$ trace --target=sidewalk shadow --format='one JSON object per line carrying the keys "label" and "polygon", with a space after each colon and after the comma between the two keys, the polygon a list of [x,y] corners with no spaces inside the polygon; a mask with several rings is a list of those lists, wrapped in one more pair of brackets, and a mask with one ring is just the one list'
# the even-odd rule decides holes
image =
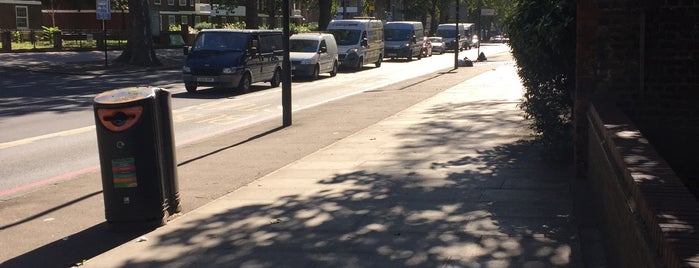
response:
{"label": "sidewalk shadow", "polygon": [[[122,233],[116,233],[109,230],[106,222],[91,227],[63,239],[60,239],[36,249],[6,261],[0,264],[1,267],[74,267],[81,266],[85,260],[105,252],[145,234],[149,231]],[[11,241],[3,241],[3,243],[11,243]]]}
{"label": "sidewalk shadow", "polygon": [[[441,106],[419,115],[430,118],[398,134],[405,142],[395,149],[394,161],[371,161],[353,170],[319,178],[290,173],[283,179],[298,180],[299,194],[283,194],[271,201],[252,195],[229,200],[234,208],[213,213],[211,217],[183,222],[180,228],[153,238],[159,249],[173,247],[185,250],[188,254],[167,259],[146,253],[140,256],[126,257],[124,267],[376,267],[529,267],[565,267],[580,263],[578,240],[568,186],[569,169],[552,165],[542,158],[543,147],[534,142],[526,140],[513,140],[490,146],[482,144],[474,145],[459,143],[471,140],[475,142],[508,140],[515,136],[527,136],[521,133],[480,131],[476,125],[522,125],[519,113],[496,109],[503,103],[485,102],[456,107],[452,104]],[[462,146],[451,153],[439,153],[440,160],[428,157],[411,157],[411,153],[450,148]],[[468,122],[475,130],[464,129],[464,121]],[[266,194],[274,193],[274,186],[268,186]],[[98,268],[99,263],[89,263]]]}

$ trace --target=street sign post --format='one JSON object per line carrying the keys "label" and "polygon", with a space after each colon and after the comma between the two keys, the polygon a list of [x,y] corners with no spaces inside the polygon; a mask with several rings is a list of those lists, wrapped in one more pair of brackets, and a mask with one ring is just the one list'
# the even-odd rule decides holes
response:
{"label": "street sign post", "polygon": [[102,31],[103,29],[102,39],[104,48],[105,62],[105,67],[109,66],[108,65],[107,46],[107,38],[105,24],[105,20],[111,20],[111,7],[110,0],[96,0],[96,18],[102,21]]}
{"label": "street sign post", "polygon": [[96,0],[96,15],[98,20],[111,20],[111,13],[110,0]]}

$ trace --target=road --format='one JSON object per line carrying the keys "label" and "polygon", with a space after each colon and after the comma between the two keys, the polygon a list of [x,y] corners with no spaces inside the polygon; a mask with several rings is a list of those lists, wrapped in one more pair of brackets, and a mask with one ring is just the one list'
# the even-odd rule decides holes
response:
{"label": "road", "polygon": [[[267,83],[256,83],[251,94],[241,94],[229,89],[203,89],[194,94],[187,94],[179,78],[179,69],[143,75],[136,80],[127,75],[93,75],[62,77],[50,74],[11,73],[1,82],[5,90],[0,98],[10,100],[2,113],[1,129],[14,131],[3,131],[0,138],[0,199],[29,190],[39,185],[65,179],[79,173],[98,169],[98,159],[92,100],[95,95],[107,90],[142,85],[156,86],[170,90],[173,94],[173,117],[177,146],[279,116],[281,112],[281,88],[269,88]],[[297,81],[292,84],[293,111],[297,111],[340,98],[392,84],[406,78],[414,77],[453,66],[453,53],[409,61],[386,61],[379,69],[367,64],[362,72],[344,72],[333,78],[326,75],[316,81]],[[503,50],[505,46],[482,47],[484,52],[491,53]],[[476,49],[460,53],[475,59]]]}
{"label": "road", "polygon": [[[46,254],[57,251],[50,246],[72,234],[71,240],[87,243],[96,239],[89,236],[102,231],[104,219],[99,182],[92,177],[99,168],[98,164],[92,105],[92,99],[96,94],[110,89],[143,85],[152,85],[169,89],[173,94],[173,109],[178,155],[182,147],[222,133],[229,133],[281,115],[281,88],[272,89],[266,84],[255,84],[252,93],[241,94],[221,89],[203,89],[195,94],[186,93],[179,79],[179,70],[147,74],[136,78],[132,75],[90,76],[68,76],[49,74],[26,74],[13,72],[3,76],[1,99],[0,126],[4,131],[0,135],[0,216],[0,238],[4,241],[14,241],[0,246],[0,261],[29,251]],[[293,111],[306,109],[355,94],[377,89],[425,74],[432,73],[453,67],[454,54],[448,53],[410,62],[398,61],[386,61],[379,69],[367,64],[361,72],[342,72],[333,78],[326,76],[316,81],[295,81],[292,86]],[[259,168],[239,171],[239,181],[195,182],[196,188],[188,190],[193,199],[185,202],[185,212],[231,191],[270,170]],[[96,252],[131,238],[129,237],[112,237],[94,248]],[[509,47],[501,46],[484,47],[480,50],[489,55],[507,51]],[[475,58],[476,50],[469,50],[459,55]],[[59,217],[73,217],[80,214],[80,219]],[[193,184],[185,180],[184,187]],[[80,176],[90,172],[91,176]],[[34,255],[23,255],[29,259]]]}

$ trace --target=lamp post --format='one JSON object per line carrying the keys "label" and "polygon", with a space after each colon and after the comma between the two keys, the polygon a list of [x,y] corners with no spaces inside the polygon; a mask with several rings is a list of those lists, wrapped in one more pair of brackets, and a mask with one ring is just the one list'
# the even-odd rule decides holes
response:
{"label": "lamp post", "polygon": [[460,40],[460,34],[458,28],[459,30],[458,24],[459,26],[459,18],[460,0],[456,0],[456,23],[455,32],[456,30],[455,40],[456,44],[454,52],[454,69],[458,69],[458,65]]}
{"label": "lamp post", "polygon": [[290,126],[292,123],[292,115],[291,72],[289,48],[290,27],[289,22],[290,15],[289,8],[289,0],[282,0],[283,28],[283,46],[284,48],[282,64],[282,94],[283,126]]}

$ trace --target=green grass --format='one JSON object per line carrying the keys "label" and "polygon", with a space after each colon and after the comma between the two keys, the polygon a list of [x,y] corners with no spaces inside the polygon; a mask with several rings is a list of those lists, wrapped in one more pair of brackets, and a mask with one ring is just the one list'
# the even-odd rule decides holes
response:
{"label": "green grass", "polygon": [[[52,43],[48,41],[38,41],[33,44],[30,42],[12,42],[11,46],[13,50],[35,50],[33,49],[42,50],[53,49],[54,47]],[[63,40],[63,50],[69,50],[84,49],[88,50],[93,49],[97,49],[97,42],[94,40],[90,41],[82,40]],[[107,45],[110,49],[123,47],[126,43],[126,40],[108,40]]]}

